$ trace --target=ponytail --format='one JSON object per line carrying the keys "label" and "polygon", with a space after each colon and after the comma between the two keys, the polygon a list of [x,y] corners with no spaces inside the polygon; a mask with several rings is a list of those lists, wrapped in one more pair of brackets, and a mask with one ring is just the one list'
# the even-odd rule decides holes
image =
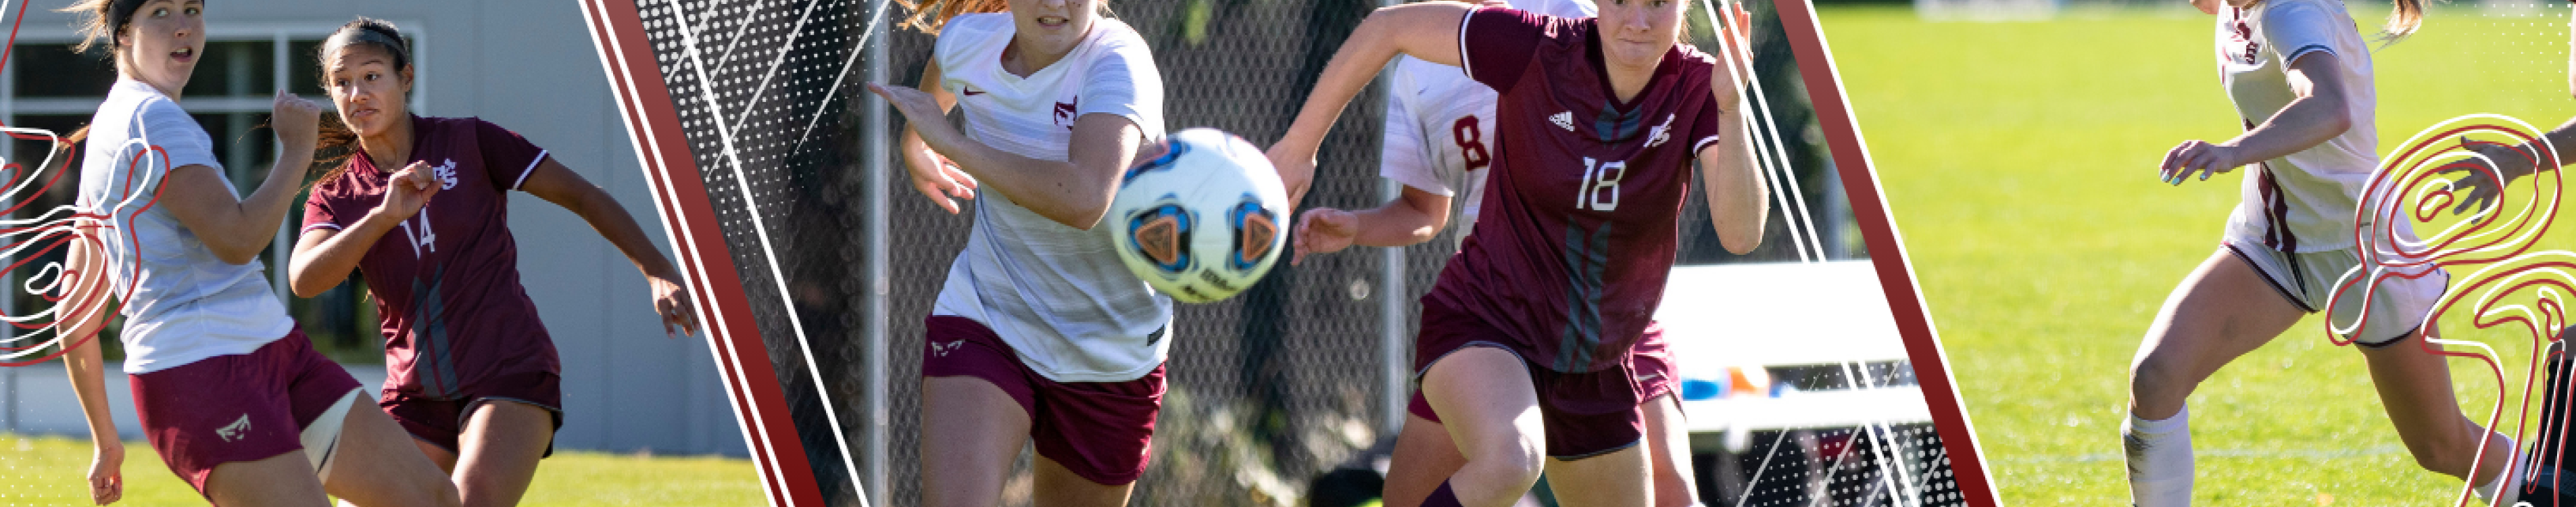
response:
{"label": "ponytail", "polygon": [[2423,0],[2393,0],[2394,7],[2379,37],[2382,44],[2394,44],[2418,31],[2421,27],[2425,14]]}

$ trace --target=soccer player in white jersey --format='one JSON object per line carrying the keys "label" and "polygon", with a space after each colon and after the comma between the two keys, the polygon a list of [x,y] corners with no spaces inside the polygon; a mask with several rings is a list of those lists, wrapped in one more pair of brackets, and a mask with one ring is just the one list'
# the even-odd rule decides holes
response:
{"label": "soccer player in white jersey", "polygon": [[[2469,420],[2458,408],[2443,358],[2430,350],[2421,333],[2426,312],[2443,292],[2447,276],[2384,280],[2366,299],[2353,292],[2324,309],[2340,275],[2364,261],[2352,235],[2359,196],[2377,165],[2371,51],[2342,2],[2327,0],[2193,0],[2198,9],[2217,16],[2216,53],[2225,88],[2243,121],[2244,132],[2223,142],[2186,141],[2169,150],[2158,169],[2163,181],[2175,185],[2250,165],[2241,202],[2229,220],[2220,247],[2178,285],[2150,327],[2131,367],[2130,415],[2123,430],[2133,504],[2145,507],[2189,505],[2194,471],[2185,402],[2196,387],[2228,362],[2273,340],[2310,313],[2324,311],[2333,323],[2350,323],[2368,313],[2367,324],[2344,338],[2360,344],[2371,378],[2405,446],[2423,468],[2468,480],[2482,500],[2512,503],[2496,494],[2516,489],[2505,471],[2515,444]],[[2397,0],[2384,34],[2392,41],[2418,29],[2423,11],[2417,0]]]}
{"label": "soccer player in white jersey", "polygon": [[[1436,64],[1410,56],[1399,56],[1389,75],[1392,85],[1388,96],[1380,175],[1404,185],[1397,199],[1375,209],[1348,211],[1321,206],[1305,212],[1297,236],[1297,257],[1341,250],[1355,244],[1390,247],[1411,245],[1432,239],[1453,213],[1463,219],[1457,225],[1461,239],[1473,228],[1485,184],[1485,168],[1492,162],[1496,91],[1467,77],[1458,67]],[[1695,505],[1697,498],[1673,361],[1659,329],[1651,328],[1630,354],[1632,367],[1653,380],[1642,382],[1645,446],[1652,461],[1653,505],[1670,507]],[[1466,461],[1423,395],[1417,391],[1407,404],[1408,420],[1398,435],[1382,497],[1389,507],[1418,506]],[[1484,5],[1516,8],[1543,15],[1565,18],[1592,18],[1598,10],[1590,0],[1519,0],[1511,2],[1489,1]]]}
{"label": "soccer player in white jersey", "polygon": [[118,333],[143,434],[165,464],[210,502],[221,505],[325,506],[329,494],[367,505],[458,505],[458,493],[388,416],[356,406],[365,391],[345,370],[316,351],[285,310],[257,259],[277,233],[311,161],[320,105],[279,92],[271,121],[284,148],[257,188],[244,197],[235,191],[212,152],[213,141],[177,102],[205,46],[202,0],[87,0],[63,10],[81,15],[87,46],[106,39],[119,77],[87,127],[69,137],[85,144],[76,205],[82,213],[57,281],[68,281],[56,328],[65,341],[68,372],[92,436],[95,455],[88,477],[93,502],[104,506],[121,498],[123,447],[108,410],[98,336],[107,320],[102,310],[112,296],[127,319]]}
{"label": "soccer player in white jersey", "polygon": [[[916,189],[946,210],[957,212],[955,198],[972,198],[977,209],[971,237],[952,267],[926,326],[921,415],[923,506],[995,506],[1023,442],[1035,445],[1034,496],[1039,505],[1123,505],[1143,470],[1162,393],[1172,303],[1126,269],[1113,250],[1113,234],[1093,228],[1105,213],[1121,175],[1163,134],[1162,83],[1145,42],[1130,26],[1109,17],[1101,0],[950,0],[914,5],[909,25],[938,36],[919,89],[869,85],[910,121],[900,149]],[[963,129],[948,123],[945,113],[952,107],[963,109]]]}

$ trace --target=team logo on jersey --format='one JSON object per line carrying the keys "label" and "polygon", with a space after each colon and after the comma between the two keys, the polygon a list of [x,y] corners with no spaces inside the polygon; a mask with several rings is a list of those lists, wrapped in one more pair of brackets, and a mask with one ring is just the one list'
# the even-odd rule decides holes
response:
{"label": "team logo on jersey", "polygon": [[963,339],[949,341],[945,343],[933,342],[929,344],[933,355],[939,357],[944,357],[949,353],[957,350],[962,347]]}
{"label": "team logo on jersey", "polygon": [[1570,111],[1565,111],[1550,116],[1549,119],[1552,123],[1570,132],[1575,130],[1573,116]]}
{"label": "team logo on jersey", "polygon": [[230,424],[215,430],[216,435],[226,442],[233,442],[245,437],[250,428],[250,420],[245,413],[241,418]]}
{"label": "team logo on jersey", "polygon": [[458,183],[458,178],[456,174],[456,163],[451,159],[447,159],[440,165],[433,168],[434,174],[441,183],[441,190],[453,189]]}
{"label": "team logo on jersey", "polygon": [[1644,146],[1646,148],[1653,148],[1670,140],[1670,127],[1675,118],[1674,115],[1668,114],[1666,121],[1659,125],[1650,128],[1649,133],[1649,137]]}
{"label": "team logo on jersey", "polygon": [[1059,102],[1055,104],[1054,117],[1057,125],[1068,129],[1072,128],[1076,117],[1078,97],[1067,102]]}

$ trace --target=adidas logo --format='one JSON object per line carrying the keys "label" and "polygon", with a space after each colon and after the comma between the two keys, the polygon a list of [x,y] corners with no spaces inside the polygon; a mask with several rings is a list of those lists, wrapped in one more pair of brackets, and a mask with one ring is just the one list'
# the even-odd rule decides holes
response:
{"label": "adidas logo", "polygon": [[1549,118],[1552,123],[1570,132],[1575,130],[1573,116],[1570,111],[1565,111],[1550,116]]}
{"label": "adidas logo", "polygon": [[216,435],[227,443],[236,441],[244,437],[250,429],[250,420],[245,413],[241,418],[230,424],[215,430]]}
{"label": "adidas logo", "polygon": [[1668,114],[1666,121],[1659,125],[1650,128],[1649,138],[1644,146],[1646,148],[1653,148],[1670,140],[1670,127],[1676,116]]}
{"label": "adidas logo", "polygon": [[945,357],[949,352],[957,350],[962,346],[963,339],[959,340],[954,340],[943,343],[934,342],[930,343],[931,351],[935,356],[941,357]]}

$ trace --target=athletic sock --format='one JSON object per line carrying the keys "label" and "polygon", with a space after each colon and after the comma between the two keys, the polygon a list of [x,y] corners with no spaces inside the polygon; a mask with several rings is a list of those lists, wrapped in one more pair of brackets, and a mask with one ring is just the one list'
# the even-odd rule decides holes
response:
{"label": "athletic sock", "polygon": [[[2492,478],[2484,484],[2474,487],[2473,491],[2482,505],[2490,504],[2512,506],[2521,488],[2521,476],[2512,469],[2513,464],[2520,462],[2521,458],[2518,444],[2510,438],[2499,434],[2494,436],[2507,442],[2507,448],[2511,450],[2505,471]],[[2495,501],[2500,494],[2504,497],[2501,502]]]}
{"label": "athletic sock", "polygon": [[1464,507],[1454,492],[1449,482],[1445,481],[1421,504],[1425,507]]}
{"label": "athletic sock", "polygon": [[2148,420],[2133,414],[2123,426],[2124,440],[2132,502],[2135,507],[2190,506],[2194,466],[2187,421],[2189,412],[2186,407],[2165,420]]}

